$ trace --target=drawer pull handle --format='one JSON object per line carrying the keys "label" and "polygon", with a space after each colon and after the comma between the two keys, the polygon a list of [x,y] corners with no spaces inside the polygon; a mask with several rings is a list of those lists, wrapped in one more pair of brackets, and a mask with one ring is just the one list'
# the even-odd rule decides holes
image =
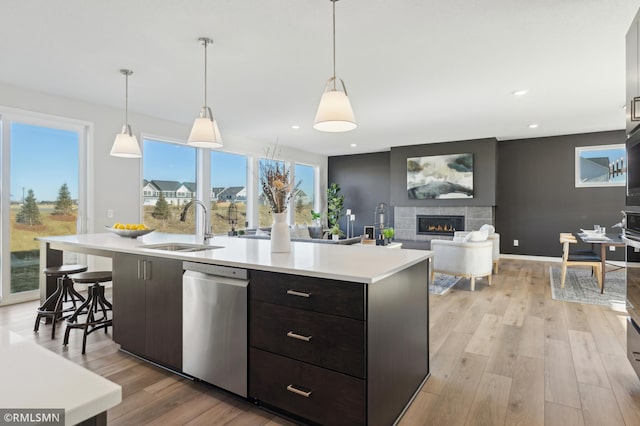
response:
{"label": "drawer pull handle", "polygon": [[638,352],[633,352],[633,354],[635,361],[640,361],[640,353]]}
{"label": "drawer pull handle", "polygon": [[290,385],[287,386],[287,390],[298,395],[308,398],[311,394],[313,392],[309,391],[303,391],[294,387],[294,386],[290,384]]}
{"label": "drawer pull handle", "polygon": [[301,292],[290,289],[286,291],[288,295],[293,295],[295,296],[309,298],[311,295],[311,293],[309,293]]}
{"label": "drawer pull handle", "polygon": [[288,337],[304,341],[309,342],[312,338],[312,336],[305,336],[298,334],[294,333],[293,331],[289,331],[287,334]]}

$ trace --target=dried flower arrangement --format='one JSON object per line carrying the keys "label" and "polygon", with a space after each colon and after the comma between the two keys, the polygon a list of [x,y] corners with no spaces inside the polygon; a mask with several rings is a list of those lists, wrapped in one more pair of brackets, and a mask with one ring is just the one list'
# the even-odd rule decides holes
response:
{"label": "dried flower arrangement", "polygon": [[266,153],[266,158],[260,161],[260,165],[259,176],[263,194],[268,203],[273,213],[281,213],[286,211],[290,200],[299,190],[299,187],[302,181],[295,183],[292,178],[290,168],[287,168],[286,163],[277,159],[277,145],[273,148],[267,148]]}

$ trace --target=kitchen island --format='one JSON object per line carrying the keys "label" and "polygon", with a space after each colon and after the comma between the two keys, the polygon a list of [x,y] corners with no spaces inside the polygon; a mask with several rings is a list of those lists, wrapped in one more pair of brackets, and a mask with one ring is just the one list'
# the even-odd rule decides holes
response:
{"label": "kitchen island", "polygon": [[[400,416],[429,375],[428,324],[428,282],[431,252],[415,250],[386,250],[373,246],[346,246],[293,242],[290,253],[270,253],[270,241],[216,236],[208,244],[217,248],[198,251],[168,251],[144,246],[172,243],[195,244],[194,236],[154,233],[136,239],[129,239],[110,234],[91,234],[41,238],[41,267],[61,263],[63,250],[113,258],[114,339],[124,350],[182,373],[182,276],[185,262],[245,269],[248,273],[248,399],[301,420],[324,424],[391,424]],[[41,289],[43,297],[53,289],[43,278]]]}

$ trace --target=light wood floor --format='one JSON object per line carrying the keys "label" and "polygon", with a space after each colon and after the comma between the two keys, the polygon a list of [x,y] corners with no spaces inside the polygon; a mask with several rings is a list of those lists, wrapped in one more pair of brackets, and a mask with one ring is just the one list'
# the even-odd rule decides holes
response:
{"label": "light wood floor", "polygon": [[[608,425],[640,425],[640,382],[625,357],[626,313],[591,305],[583,305],[552,300],[549,287],[549,263],[503,260],[490,288],[479,279],[475,292],[453,289],[447,295],[430,297],[430,366],[432,375],[401,421],[400,425]],[[100,331],[90,335],[86,356],[80,355],[81,341],[75,332],[68,348],[61,348],[62,333],[50,340],[50,326],[43,326],[38,334],[32,332],[36,302],[0,308],[0,324],[123,386],[123,403],[108,412],[108,424],[119,425],[200,425],[290,425],[287,421],[208,385],[192,382],[120,352],[109,336]]]}

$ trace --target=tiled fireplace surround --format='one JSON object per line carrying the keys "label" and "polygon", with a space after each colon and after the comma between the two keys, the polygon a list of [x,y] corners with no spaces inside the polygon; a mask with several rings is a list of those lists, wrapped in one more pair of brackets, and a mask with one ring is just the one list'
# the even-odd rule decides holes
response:
{"label": "tiled fireplace surround", "polygon": [[429,241],[433,239],[450,239],[451,237],[440,235],[418,235],[416,232],[416,220],[417,215],[458,215],[465,216],[465,230],[477,230],[484,224],[494,224],[494,209],[491,205],[487,207],[394,207],[394,219],[395,239],[399,240],[416,241]]}

